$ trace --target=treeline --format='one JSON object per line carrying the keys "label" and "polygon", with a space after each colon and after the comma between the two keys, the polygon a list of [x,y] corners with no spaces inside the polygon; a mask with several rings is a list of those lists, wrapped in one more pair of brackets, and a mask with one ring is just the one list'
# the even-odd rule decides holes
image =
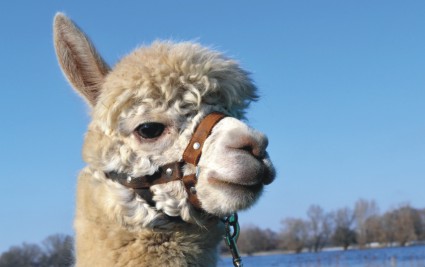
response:
{"label": "treeline", "polygon": [[[326,247],[341,247],[346,250],[352,245],[361,248],[382,246],[404,246],[411,243],[420,242],[425,243],[425,209],[416,209],[407,204],[401,205],[382,214],[379,211],[378,205],[373,201],[359,199],[352,208],[346,207],[327,212],[317,205],[311,205],[307,211],[306,218],[287,218],[282,221],[282,229],[278,232],[256,226],[250,226],[242,225],[239,239],[237,243],[240,252],[250,254],[261,252],[280,250],[291,251],[298,253],[307,250],[317,252]],[[20,246],[13,246],[7,251],[0,255],[0,267],[62,267],[73,266],[73,238],[67,235],[58,234],[47,237],[40,245],[24,243]],[[225,253],[229,253],[228,249],[223,242],[221,249]]]}
{"label": "treeline", "polygon": [[[307,211],[306,219],[296,218],[287,218],[282,221],[282,229],[278,232],[267,229],[262,229],[257,226],[242,226],[238,244],[240,252],[250,254],[267,251],[278,250],[292,251],[296,253],[307,250],[317,252],[326,247],[341,247],[345,250],[354,245],[359,248],[393,246],[404,246],[410,243],[425,241],[425,209],[416,209],[407,204],[399,206],[381,214],[375,201],[360,199],[355,204],[353,208],[346,207],[333,211],[327,212],[317,205],[311,205]],[[226,253],[227,249],[224,245],[221,250]]]}
{"label": "treeline", "polygon": [[13,246],[7,251],[0,255],[0,267],[67,267],[73,265],[73,238],[67,235],[57,234],[48,237],[43,241],[41,245],[35,244],[29,244],[25,243],[20,246]]}

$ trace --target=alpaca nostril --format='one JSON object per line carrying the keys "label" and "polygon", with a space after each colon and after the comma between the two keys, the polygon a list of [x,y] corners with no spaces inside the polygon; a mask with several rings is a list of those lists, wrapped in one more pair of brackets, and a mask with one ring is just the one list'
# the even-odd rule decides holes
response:
{"label": "alpaca nostril", "polygon": [[260,159],[264,157],[264,153],[263,149],[261,149],[259,145],[254,143],[250,143],[252,144],[246,144],[237,149],[245,151],[247,152],[256,158]]}
{"label": "alpaca nostril", "polygon": [[253,149],[254,148],[250,145],[247,145],[240,148],[240,150],[242,150],[246,151],[250,153],[252,153]]}

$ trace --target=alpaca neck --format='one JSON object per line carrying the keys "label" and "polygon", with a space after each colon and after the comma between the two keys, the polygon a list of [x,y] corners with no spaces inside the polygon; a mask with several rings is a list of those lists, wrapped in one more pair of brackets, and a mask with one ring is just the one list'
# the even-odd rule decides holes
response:
{"label": "alpaca neck", "polygon": [[136,231],[130,231],[123,229],[117,230],[113,225],[105,227],[87,227],[88,232],[79,229],[76,236],[77,254],[77,266],[174,266],[215,266],[217,261],[217,247],[222,235],[222,229],[219,225],[209,229],[200,229],[199,227],[191,225],[186,229],[182,229],[175,231],[158,231],[151,229],[143,229]]}
{"label": "alpaca neck", "polygon": [[76,267],[97,266],[112,267],[127,266],[215,266],[217,259],[217,247],[223,235],[224,229],[223,224],[217,220],[203,227],[192,223],[178,222],[170,222],[166,229],[141,228],[130,229],[117,220],[103,208],[103,204],[108,200],[103,191],[104,186],[99,186],[98,181],[94,180],[91,172],[86,170],[79,176],[76,217],[75,221],[76,237]]}

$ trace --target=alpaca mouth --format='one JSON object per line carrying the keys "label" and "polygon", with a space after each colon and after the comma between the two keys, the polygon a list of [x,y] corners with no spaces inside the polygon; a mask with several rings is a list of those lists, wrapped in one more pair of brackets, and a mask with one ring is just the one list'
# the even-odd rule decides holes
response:
{"label": "alpaca mouth", "polygon": [[235,190],[247,190],[256,193],[260,191],[263,187],[263,183],[260,181],[257,183],[248,184],[246,183],[242,183],[230,182],[227,180],[222,179],[214,177],[210,177],[209,176],[208,181],[210,185],[222,188],[227,188]]}
{"label": "alpaca mouth", "polygon": [[226,172],[222,171],[211,170],[206,173],[206,177],[209,184],[213,186],[220,187],[228,187],[238,189],[243,189],[248,190],[254,192],[261,190],[265,185],[272,183],[276,175],[275,169],[270,163],[268,159],[263,159],[261,160],[255,159],[250,161],[248,160],[244,160],[248,165],[241,166],[235,165],[233,169]]}

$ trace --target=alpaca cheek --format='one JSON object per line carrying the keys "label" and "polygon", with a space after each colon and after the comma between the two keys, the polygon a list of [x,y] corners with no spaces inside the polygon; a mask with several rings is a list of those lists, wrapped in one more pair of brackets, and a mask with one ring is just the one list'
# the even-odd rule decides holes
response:
{"label": "alpaca cheek", "polygon": [[97,167],[101,167],[104,163],[107,155],[109,155],[108,151],[110,151],[111,144],[111,140],[103,134],[95,130],[89,130],[86,135],[83,148],[83,157],[84,161]]}

